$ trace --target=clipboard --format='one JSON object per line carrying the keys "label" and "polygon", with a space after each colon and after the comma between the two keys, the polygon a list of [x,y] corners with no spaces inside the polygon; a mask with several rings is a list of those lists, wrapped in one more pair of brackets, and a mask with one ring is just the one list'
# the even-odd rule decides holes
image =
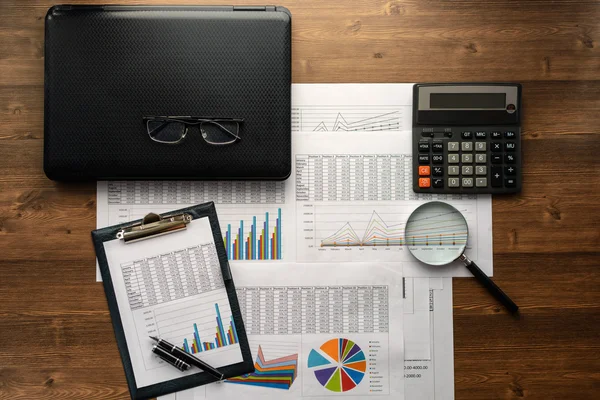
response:
{"label": "clipboard", "polygon": [[[121,356],[131,396],[134,400],[151,398],[213,382],[216,378],[198,369],[181,372],[152,355],[150,339],[144,340],[146,334],[152,333],[168,340],[219,369],[226,379],[255,371],[253,361],[214,204],[211,202],[162,214],[148,214],[144,219],[91,231],[117,342]],[[218,365],[227,360],[233,360],[231,364]]]}

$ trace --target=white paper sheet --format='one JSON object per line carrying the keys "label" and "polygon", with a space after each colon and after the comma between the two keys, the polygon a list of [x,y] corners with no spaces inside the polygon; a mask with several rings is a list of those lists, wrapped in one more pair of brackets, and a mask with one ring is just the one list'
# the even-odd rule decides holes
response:
{"label": "white paper sheet", "polygon": [[[181,372],[163,361],[151,352],[154,341],[148,336],[157,336],[182,346],[188,341],[191,347],[195,337],[215,344],[215,328],[226,334],[230,326],[234,326],[229,299],[226,292],[211,229],[208,218],[201,218],[191,222],[186,229],[163,236],[158,241],[150,240],[126,244],[121,240],[117,239],[103,243],[136,382],[139,388],[197,373],[197,368]],[[212,349],[195,353],[198,357],[217,367],[234,364],[243,361],[239,343],[220,342]]]}
{"label": "white paper sheet", "polygon": [[[328,399],[331,395],[367,398],[400,399],[404,398],[403,359],[402,325],[404,320],[393,316],[402,314],[402,266],[382,263],[377,265],[357,263],[343,266],[312,264],[301,267],[297,264],[278,264],[278,274],[273,274],[273,266],[262,263],[251,266],[237,266],[232,269],[251,347],[255,358],[260,345],[266,361],[297,354],[297,374],[290,387],[285,389],[225,382],[193,389],[193,398],[222,399],[238,399],[243,396],[252,399],[308,398],[313,399]],[[323,371],[339,366],[346,369],[356,382],[344,378],[339,386],[321,378]],[[349,339],[347,350],[341,349],[343,362],[336,362],[329,356],[325,344],[332,340],[337,344],[339,338]],[[308,274],[311,269],[320,273]],[[176,400],[186,399],[177,395]],[[274,314],[275,320],[268,318]],[[364,358],[364,366],[359,365]]]}
{"label": "white paper sheet", "polygon": [[[404,340],[405,346],[405,399],[410,400],[442,400],[454,398],[453,339],[452,294],[452,278],[405,278]],[[415,308],[422,308],[422,304],[411,310],[407,305],[422,303],[426,296],[428,305],[424,311]]]}

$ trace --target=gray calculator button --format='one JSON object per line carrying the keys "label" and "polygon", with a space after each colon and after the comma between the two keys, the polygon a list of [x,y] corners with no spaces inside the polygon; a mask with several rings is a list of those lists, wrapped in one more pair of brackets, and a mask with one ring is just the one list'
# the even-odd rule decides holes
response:
{"label": "gray calculator button", "polygon": [[473,178],[462,178],[462,186],[465,187],[473,187]]}
{"label": "gray calculator button", "polygon": [[486,151],[486,146],[487,142],[475,142],[475,147],[476,151]]}
{"label": "gray calculator button", "polygon": [[487,187],[487,178],[476,178],[476,187]]}
{"label": "gray calculator button", "polygon": [[463,154],[465,153],[461,154],[462,163],[472,163],[473,161],[473,155],[471,154]]}
{"label": "gray calculator button", "polygon": [[476,172],[474,173],[477,175],[486,175],[487,173],[487,167],[485,166],[476,166],[475,169]]}
{"label": "gray calculator button", "polygon": [[486,163],[487,157],[487,155],[485,154],[476,154],[475,159],[476,159],[476,163]]}
{"label": "gray calculator button", "polygon": [[462,175],[473,175],[473,166],[462,166]]}
{"label": "gray calculator button", "polygon": [[462,147],[462,151],[472,151],[473,149],[473,144],[472,142],[468,142],[464,141],[466,142],[462,142],[461,147]]}
{"label": "gray calculator button", "polygon": [[459,155],[457,154],[448,154],[448,163],[454,164],[459,163]]}
{"label": "gray calculator button", "polygon": [[448,186],[451,187],[459,187],[460,185],[460,179],[458,178],[448,178]]}
{"label": "gray calculator button", "polygon": [[448,151],[450,152],[454,152],[459,150],[459,143],[457,142],[448,142]]}
{"label": "gray calculator button", "polygon": [[457,166],[448,166],[448,175],[459,175],[459,167]]}

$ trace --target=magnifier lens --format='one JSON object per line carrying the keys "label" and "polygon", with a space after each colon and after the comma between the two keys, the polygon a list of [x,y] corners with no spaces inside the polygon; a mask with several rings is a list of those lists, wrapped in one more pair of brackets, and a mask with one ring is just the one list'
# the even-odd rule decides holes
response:
{"label": "magnifier lens", "polygon": [[468,228],[466,220],[460,211],[446,203],[433,201],[426,203],[414,210],[407,222],[405,232],[405,243],[409,250],[419,261],[432,265],[445,265],[457,259],[465,251],[468,234]]}

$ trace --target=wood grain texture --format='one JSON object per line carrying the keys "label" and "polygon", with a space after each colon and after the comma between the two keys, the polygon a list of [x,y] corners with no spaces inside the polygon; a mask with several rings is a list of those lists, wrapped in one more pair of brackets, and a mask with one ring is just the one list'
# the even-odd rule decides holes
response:
{"label": "wood grain texture", "polygon": [[[495,281],[522,307],[519,321],[511,317],[472,279],[454,279],[455,379],[456,399],[595,399],[600,391],[600,254],[600,1],[434,1],[430,0],[386,1],[371,0],[279,1],[293,12],[293,82],[519,81],[524,85],[523,192],[516,196],[495,196],[493,203]],[[42,172],[43,130],[43,63],[44,17],[50,1],[0,2],[0,30],[0,399],[127,399],[128,393],[101,285],[95,283],[94,254],[89,235],[95,224],[95,184],[67,185],[49,181]],[[198,4],[211,2],[178,0],[178,4]],[[257,1],[245,0],[236,4],[253,4]]]}

